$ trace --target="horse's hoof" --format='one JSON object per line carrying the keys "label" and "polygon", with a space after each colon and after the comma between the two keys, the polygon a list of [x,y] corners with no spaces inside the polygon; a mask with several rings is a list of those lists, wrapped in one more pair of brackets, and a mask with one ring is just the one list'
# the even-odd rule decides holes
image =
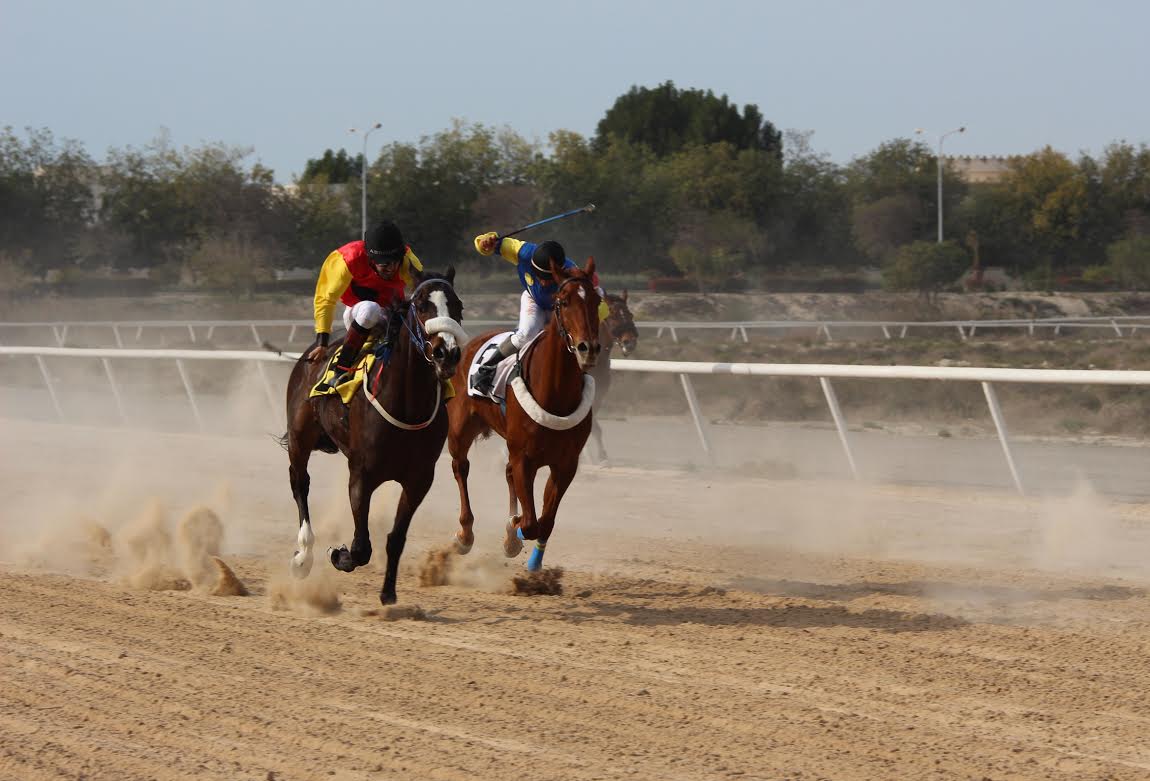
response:
{"label": "horse's hoof", "polygon": [[297,551],[293,556],[290,563],[290,571],[293,577],[297,579],[305,579],[310,573],[313,563],[313,557],[311,551],[304,553]]}
{"label": "horse's hoof", "polygon": [[469,553],[473,546],[473,542],[465,543],[457,533],[453,538],[454,550],[458,555],[465,555]]}
{"label": "horse's hoof", "polygon": [[381,591],[380,596],[380,601],[382,605],[387,606],[392,605],[397,603],[397,596],[395,592],[385,592]]}
{"label": "horse's hoof", "polygon": [[355,570],[357,566],[351,554],[346,545],[341,545],[339,549],[332,548],[328,548],[329,557],[332,564],[336,569],[345,572],[351,572]]}
{"label": "horse's hoof", "polygon": [[505,556],[509,558],[514,558],[522,551],[523,545],[523,541],[519,538],[513,521],[509,521],[506,527],[506,534],[504,542],[504,548]]}

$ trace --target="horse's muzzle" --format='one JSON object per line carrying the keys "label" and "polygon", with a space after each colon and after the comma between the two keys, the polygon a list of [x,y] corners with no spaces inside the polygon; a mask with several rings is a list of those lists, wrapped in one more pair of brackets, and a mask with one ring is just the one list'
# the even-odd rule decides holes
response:
{"label": "horse's muzzle", "polygon": [[432,348],[432,359],[440,379],[447,379],[453,376],[461,359],[461,349],[457,346],[448,348],[442,340]]}
{"label": "horse's muzzle", "polygon": [[575,354],[580,368],[586,370],[595,368],[602,348],[602,346],[598,341],[592,342],[582,341],[577,344],[575,348]]}

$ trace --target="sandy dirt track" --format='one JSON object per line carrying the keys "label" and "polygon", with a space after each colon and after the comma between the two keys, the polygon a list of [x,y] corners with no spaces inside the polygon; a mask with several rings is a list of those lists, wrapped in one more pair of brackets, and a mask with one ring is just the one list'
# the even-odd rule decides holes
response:
{"label": "sandy dirt track", "polygon": [[[455,530],[456,496],[446,461],[415,522],[399,584],[400,607],[419,607],[423,617],[381,615],[378,603],[384,534],[395,496],[383,488],[374,509],[376,561],[348,576],[320,564],[303,587],[284,581],[295,528],[284,454],[269,440],[122,433],[0,420],[0,712],[0,779],[982,779],[1150,779],[1150,504],[1110,504],[1079,485],[1058,498],[1021,499],[1006,494],[619,468],[582,471],[564,504],[547,563],[565,568],[561,596],[515,596],[506,588],[523,561],[507,562],[499,552],[505,489],[493,446],[480,448],[472,474],[478,541],[473,553],[453,564],[451,586],[420,587],[420,561]],[[221,554],[253,593],[245,597],[212,596],[188,563],[185,514],[195,507],[211,507],[223,524]],[[314,464],[313,505],[321,545],[350,539],[342,460],[327,456]],[[313,605],[335,599],[340,607],[326,614]]]}

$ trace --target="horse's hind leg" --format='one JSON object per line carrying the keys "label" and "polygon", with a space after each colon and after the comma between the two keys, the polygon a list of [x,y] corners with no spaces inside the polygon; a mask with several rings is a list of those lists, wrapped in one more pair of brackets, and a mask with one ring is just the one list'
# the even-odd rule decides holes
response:
{"label": "horse's hind leg", "polygon": [[418,482],[410,482],[405,484],[398,504],[392,529],[388,535],[386,544],[387,558],[385,579],[380,594],[381,603],[385,605],[393,604],[397,601],[396,588],[398,565],[405,546],[407,533],[413,516],[430,488],[433,480],[433,470],[425,476],[421,476]]}
{"label": "horse's hind leg", "polygon": [[556,466],[552,468],[545,488],[542,511],[538,523],[539,529],[537,542],[529,557],[526,567],[531,571],[537,571],[541,568],[546,545],[553,530],[559,505],[566,491],[573,480],[577,470],[577,462],[570,465]]}
{"label": "horse's hind leg", "polygon": [[505,476],[509,493],[509,509],[508,516],[512,521],[519,514],[519,506],[515,488],[513,470],[510,461],[508,461],[505,468]]}
{"label": "horse's hind leg", "polygon": [[452,469],[460,494],[460,513],[459,517],[460,529],[454,537],[455,550],[462,555],[470,551],[474,542],[473,524],[474,518],[469,498],[468,479],[470,464],[467,456],[478,432],[475,418],[470,418],[464,423],[459,432],[454,432],[449,436],[448,447],[452,462]]}
{"label": "horse's hind leg", "polygon": [[347,573],[370,562],[372,551],[368,521],[371,495],[381,481],[370,478],[365,469],[360,465],[349,465],[349,496],[354,522],[354,533],[350,551],[347,546],[342,546],[338,549],[329,549],[330,560],[334,567]]}

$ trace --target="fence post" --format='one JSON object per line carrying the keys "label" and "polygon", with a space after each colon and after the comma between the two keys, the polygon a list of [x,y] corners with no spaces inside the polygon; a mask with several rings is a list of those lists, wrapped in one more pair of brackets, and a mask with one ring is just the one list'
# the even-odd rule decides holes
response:
{"label": "fence post", "polygon": [[192,408],[194,417],[196,421],[198,430],[203,431],[204,426],[200,411],[196,402],[192,386],[188,377],[182,360],[177,359],[176,364],[187,395]]}
{"label": "fence post", "polygon": [[886,325],[881,326],[882,332],[884,336],[887,340],[891,340],[891,335],[889,329]]}
{"label": "fence post", "polygon": [[956,327],[960,336],[960,338],[964,341],[968,338],[962,326],[958,324]]}
{"label": "fence post", "polygon": [[256,345],[262,347],[262,342],[260,337],[259,332],[255,324],[251,322],[250,328],[255,341]]}
{"label": "fence post", "polygon": [[981,382],[982,387],[996,428],[1001,446],[1005,457],[1017,492],[1021,495],[1025,495],[1025,491],[1014,461],[1003,416],[993,386],[988,382]]}
{"label": "fence post", "polygon": [[852,452],[844,419],[830,380],[825,377],[820,377],[819,380],[829,407],[853,478],[858,481],[859,476],[856,464]]}
{"label": "fence post", "polygon": [[123,401],[114,377],[110,362],[108,358],[102,358],[101,360],[112,391],[121,421],[126,423],[128,419],[124,408]]}
{"label": "fence post", "polygon": [[678,343],[677,334],[675,328],[671,327],[669,329],[672,339],[674,343]]}
{"label": "fence post", "polygon": [[740,326],[739,329],[744,343],[749,343],[749,340],[745,326]]}
{"label": "fence post", "polygon": [[296,333],[297,327],[296,325],[292,325],[290,329],[287,341],[290,344],[294,339]]}
{"label": "fence post", "polygon": [[120,333],[118,324],[113,324],[112,328],[116,344],[117,347],[122,349],[124,345],[123,344],[122,338]]}
{"label": "fence post", "polygon": [[679,376],[693,420],[699,440],[708,459],[713,461],[713,454],[711,446],[706,430],[706,425],[702,417],[696,395],[689,375],[680,373]]}
{"label": "fence post", "polygon": [[909,325],[904,324],[901,329],[899,338],[901,339],[905,338],[908,332]]}
{"label": "fence post", "polygon": [[50,398],[59,421],[64,422],[64,417],[63,412],[53,384],[45,362],[42,356],[37,355],[36,358],[39,368],[49,393]]}
{"label": "fence post", "polygon": [[1116,333],[1118,337],[1122,337],[1122,333],[1121,329],[1118,325],[1115,320],[1111,319],[1110,323],[1112,327]]}
{"label": "fence post", "polygon": [[190,340],[192,343],[196,343],[196,337],[195,333],[194,328],[191,324],[188,324],[187,327],[189,334]]}

